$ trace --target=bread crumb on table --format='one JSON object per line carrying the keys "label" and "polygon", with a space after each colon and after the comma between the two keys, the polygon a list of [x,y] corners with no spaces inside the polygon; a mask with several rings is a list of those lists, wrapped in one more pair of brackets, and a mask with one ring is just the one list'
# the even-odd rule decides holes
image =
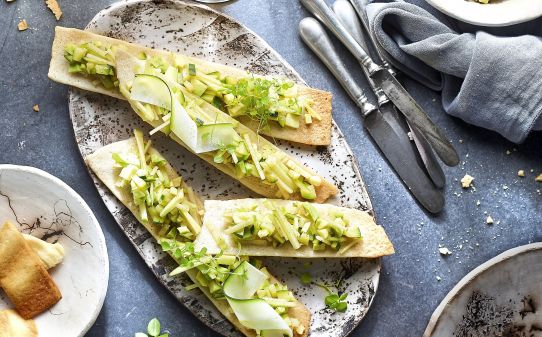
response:
{"label": "bread crumb on table", "polygon": [[38,112],[40,111],[39,105],[37,104],[33,106],[33,111]]}
{"label": "bread crumb on table", "polygon": [[57,1],[55,0],[47,0],[45,1],[47,6],[52,12],[54,14],[57,21],[60,19],[63,13]]}
{"label": "bread crumb on table", "polygon": [[523,170],[519,170],[517,174],[519,177],[525,177],[525,171]]}
{"label": "bread crumb on table", "polygon": [[542,173],[536,177],[535,180],[537,182],[542,182]]}
{"label": "bread crumb on table", "polygon": [[24,31],[28,29],[29,27],[27,21],[24,19],[20,21],[17,26],[19,31]]}
{"label": "bread crumb on table", "polygon": [[489,214],[486,220],[486,224],[490,225],[494,223],[494,220],[493,219]]}
{"label": "bread crumb on table", "polygon": [[472,183],[474,179],[474,177],[473,177],[468,174],[467,174],[461,179],[461,183],[462,187],[466,189],[472,186]]}

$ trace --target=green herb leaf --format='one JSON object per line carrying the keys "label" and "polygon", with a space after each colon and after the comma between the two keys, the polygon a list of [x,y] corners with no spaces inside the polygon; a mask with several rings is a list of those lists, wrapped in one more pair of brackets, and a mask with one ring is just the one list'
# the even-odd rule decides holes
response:
{"label": "green herb leaf", "polygon": [[149,335],[155,337],[159,335],[160,333],[160,323],[157,318],[153,318],[149,323],[147,328],[148,332]]}
{"label": "green herb leaf", "polygon": [[300,280],[303,285],[307,285],[311,284],[312,280],[312,278],[311,274],[307,273],[302,273],[300,276]]}
{"label": "green herb leaf", "polygon": [[139,333],[135,333],[135,337],[148,337],[148,335],[144,333],[138,332]]}
{"label": "green herb leaf", "polygon": [[194,76],[196,75],[196,65],[194,64],[189,64],[188,67],[189,75]]}

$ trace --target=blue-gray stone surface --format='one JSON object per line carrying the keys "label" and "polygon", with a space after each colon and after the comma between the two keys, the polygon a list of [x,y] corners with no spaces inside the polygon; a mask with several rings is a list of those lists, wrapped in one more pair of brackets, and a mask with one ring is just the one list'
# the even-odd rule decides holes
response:
{"label": "blue-gray stone surface", "polygon": [[[542,183],[535,183],[534,177],[542,172],[542,133],[533,133],[523,145],[514,145],[492,132],[468,125],[444,113],[437,94],[408,81],[408,88],[437,124],[443,127],[461,155],[462,164],[455,168],[444,168],[447,178],[445,210],[439,216],[431,216],[421,210],[389,167],[362,128],[362,120],[353,104],[332,76],[303,44],[297,33],[297,23],[308,14],[296,0],[238,0],[227,4],[213,7],[232,16],[260,35],[290,63],[310,85],[331,91],[334,95],[334,116],[356,155],[371,196],[378,222],[385,227],[396,248],[397,254],[383,259],[383,269],[379,289],[372,308],[352,336],[395,337],[421,336],[433,310],[455,283],[480,263],[510,248],[542,240]],[[10,4],[1,0],[0,9],[0,162],[34,166],[56,175],[80,193],[95,213],[105,233],[110,257],[110,280],[107,298],[98,320],[86,336],[132,336],[135,332],[143,331],[151,318],[158,317],[173,336],[216,336],[213,332],[198,321],[159,284],[109,214],[92,183],[78,151],[68,113],[67,87],[48,80],[47,73],[54,28],[57,24],[69,27],[83,28],[98,11],[114,1],[108,0],[85,1],[81,0],[59,1],[65,14],[58,23],[42,1],[18,0]],[[475,189],[463,190],[458,181],[467,173],[475,177]],[[360,80],[362,74],[344,48],[339,51]],[[23,32],[17,31],[17,23],[25,18],[31,28]],[[440,245],[451,249],[452,255],[444,257],[437,252]],[[488,214],[496,221],[492,226],[485,223]],[[518,177],[517,172],[522,169],[526,174],[525,178]],[[36,113],[31,108],[38,103],[41,110]]]}

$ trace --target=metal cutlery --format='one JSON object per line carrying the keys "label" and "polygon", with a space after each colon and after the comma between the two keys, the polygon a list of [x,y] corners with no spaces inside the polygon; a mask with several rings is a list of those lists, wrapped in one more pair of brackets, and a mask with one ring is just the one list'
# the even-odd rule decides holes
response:
{"label": "metal cutlery", "polygon": [[371,59],[367,53],[357,42],[344,27],[333,12],[326,4],[323,0],[300,0],[307,9],[327,26],[341,41],[367,70],[376,85],[382,88],[388,97],[403,114],[412,126],[417,129],[430,144],[437,154],[446,165],[453,166],[459,164],[459,156],[440,128],[435,125],[424,111],[388,70],[380,66]]}
{"label": "metal cutlery", "polygon": [[383,114],[373,105],[369,103],[363,91],[352,77],[337,54],[327,34],[321,24],[313,18],[304,18],[299,25],[299,32],[304,41],[326,65],[361,110],[361,114],[364,119],[364,126],[367,130],[390,164],[417,200],[430,212],[437,213],[442,210],[444,203],[443,192],[434,185],[416,159],[416,155],[407,135],[398,123],[397,119]]}
{"label": "metal cutlery", "polygon": [[[443,188],[445,184],[445,175],[434,154],[426,140],[414,129],[410,127],[403,117],[398,114],[395,107],[380,87],[378,87],[370,77],[366,68],[362,67],[366,77],[377,99],[380,111],[384,114],[389,114],[398,120],[399,123],[403,128],[405,132],[410,132],[415,145],[419,154],[417,157],[423,164],[430,178],[437,187]],[[336,0],[333,5],[333,10],[339,20],[350,33],[355,40],[359,43],[361,47],[368,51],[370,50],[369,45],[372,45],[376,49],[368,32],[363,32],[358,15],[348,0]],[[383,67],[386,64],[382,63]]]}

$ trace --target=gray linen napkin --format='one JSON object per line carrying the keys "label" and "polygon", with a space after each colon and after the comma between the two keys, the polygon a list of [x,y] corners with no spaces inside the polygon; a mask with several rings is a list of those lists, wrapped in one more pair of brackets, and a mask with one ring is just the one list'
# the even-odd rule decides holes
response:
{"label": "gray linen napkin", "polygon": [[526,35],[514,37],[497,37],[481,31],[474,33],[457,33],[426,10],[407,2],[392,2],[390,3],[374,3],[367,6],[371,32],[381,46],[386,52],[390,62],[405,73],[434,90],[442,90],[442,103],[446,112],[471,124],[496,131],[511,141],[518,143],[522,142],[533,128],[538,129],[542,126],[542,95],[542,38]]}

